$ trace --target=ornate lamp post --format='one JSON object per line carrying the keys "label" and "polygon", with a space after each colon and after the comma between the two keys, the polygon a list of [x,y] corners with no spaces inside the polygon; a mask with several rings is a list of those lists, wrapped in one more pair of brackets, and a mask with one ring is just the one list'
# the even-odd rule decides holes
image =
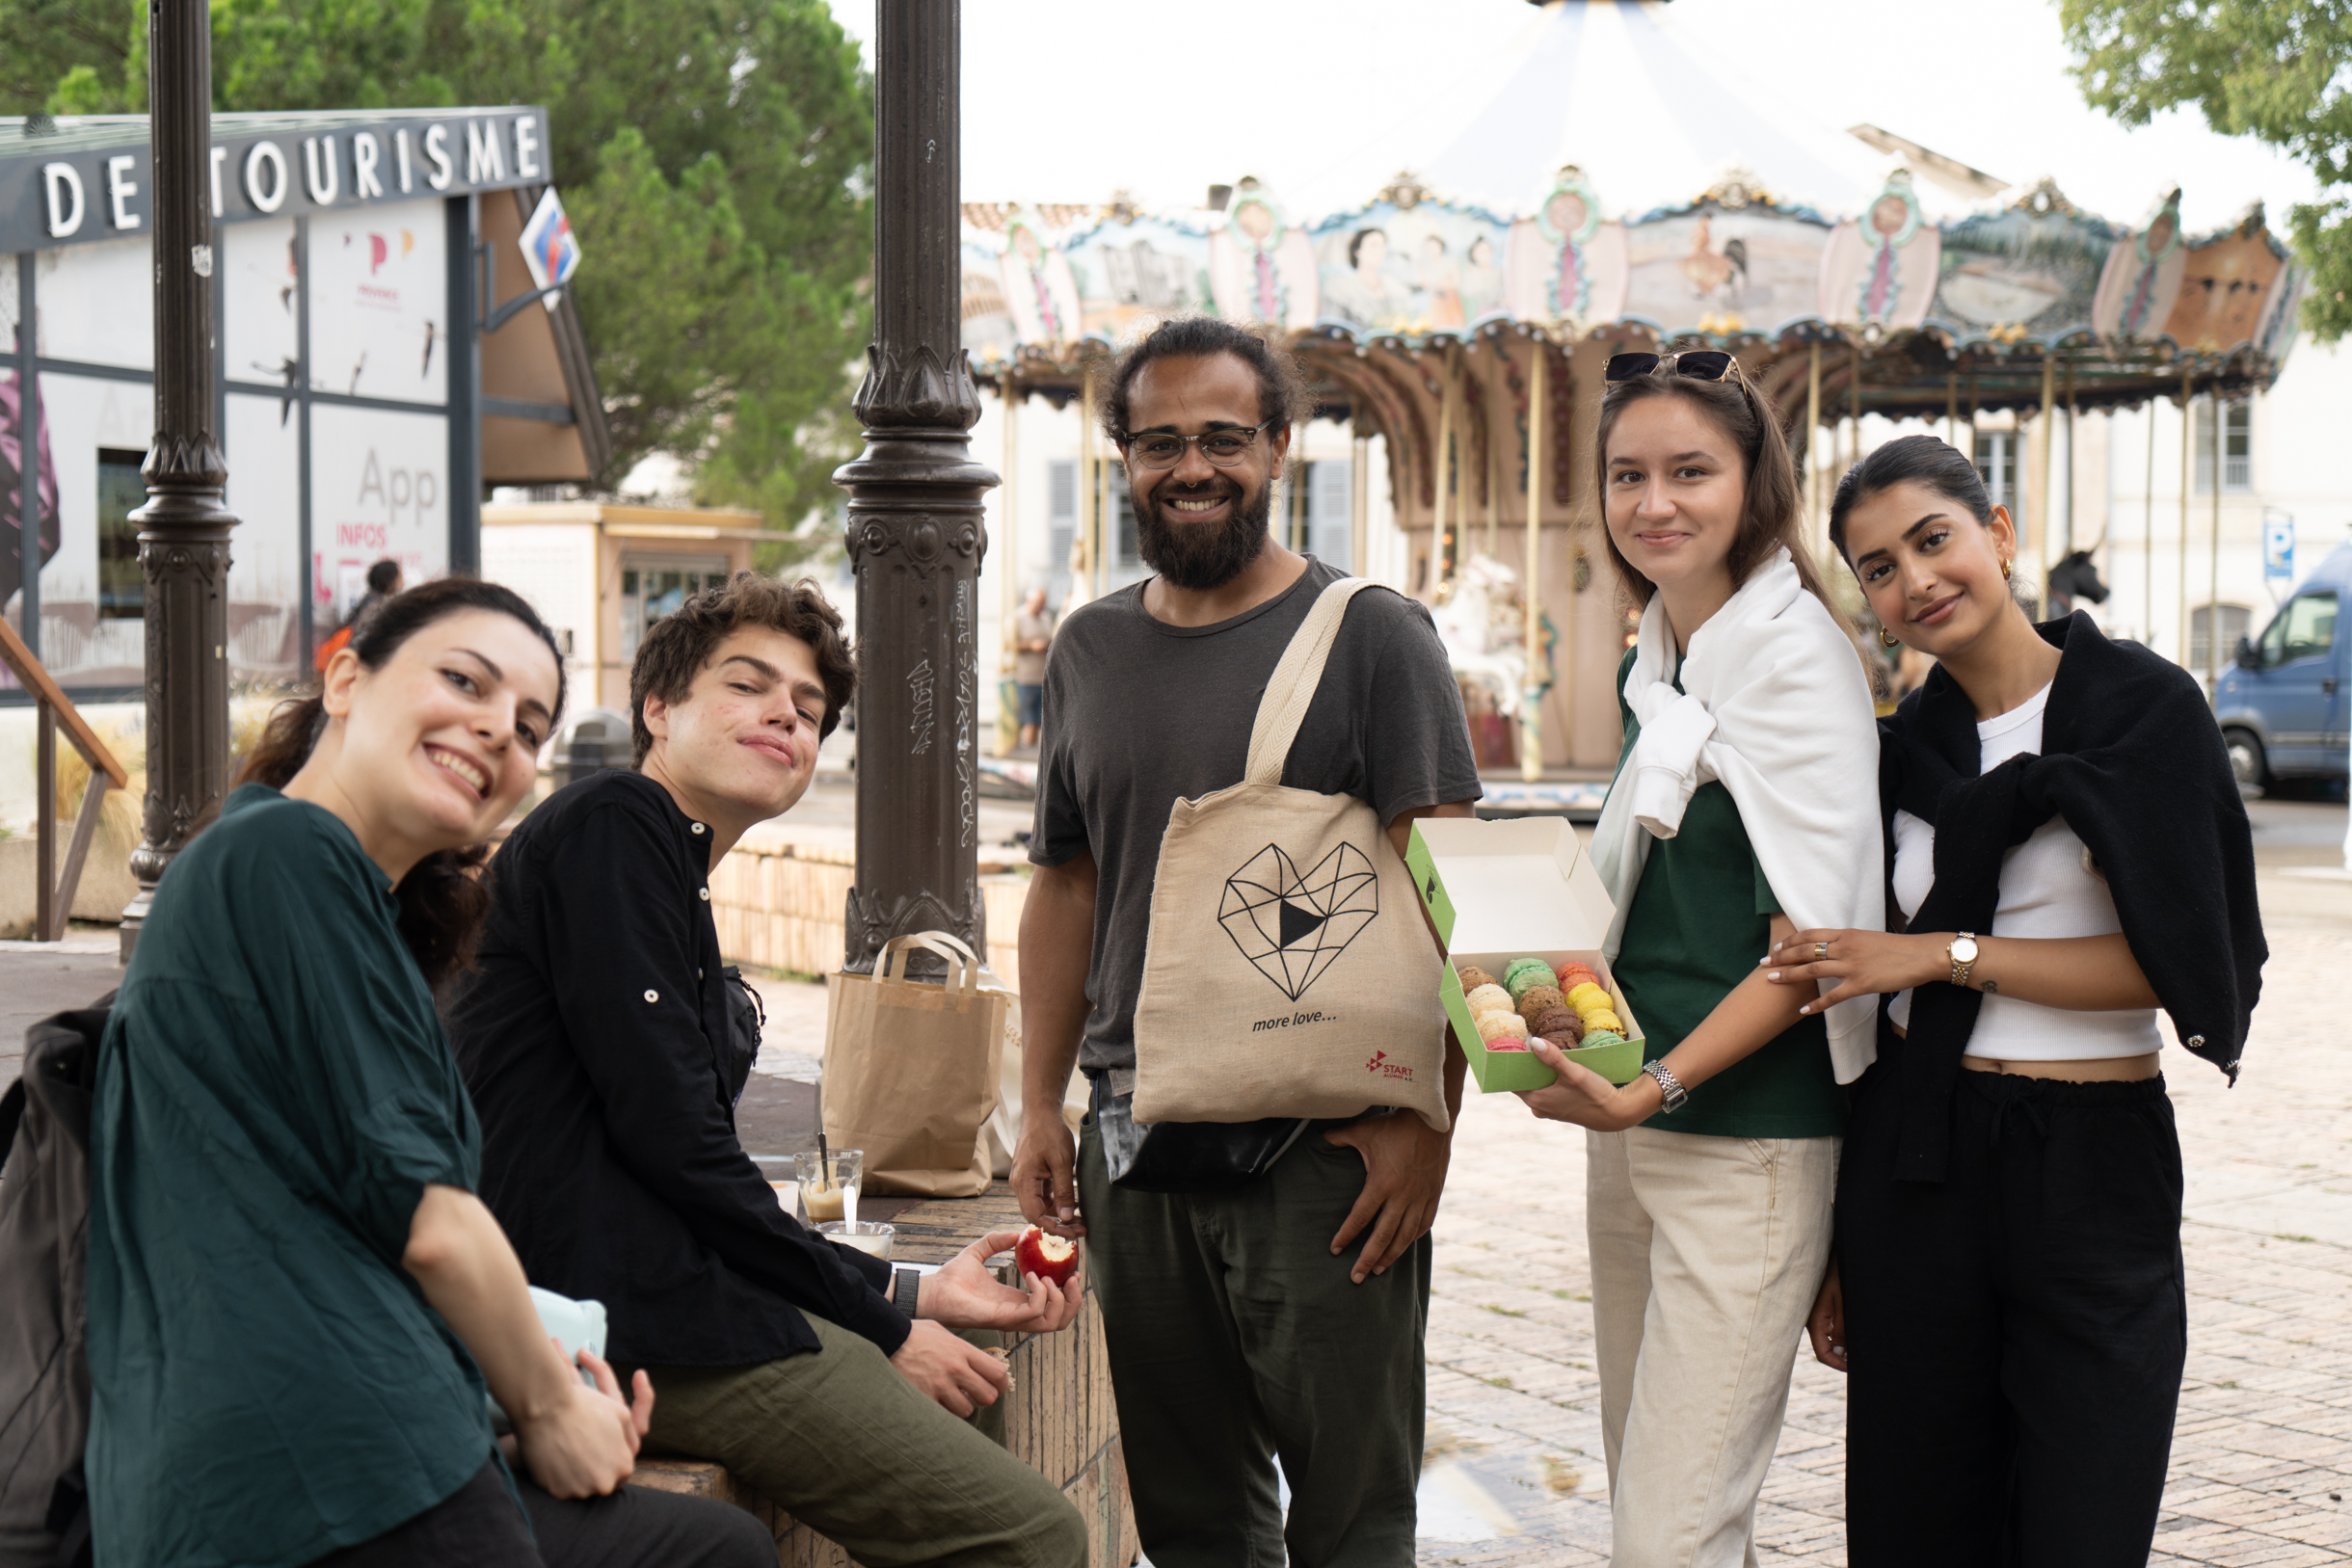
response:
{"label": "ornate lamp post", "polygon": [[875,44],[876,212],[875,339],[854,406],[865,428],[866,451],[834,476],[850,493],[845,541],[856,573],[862,674],[858,702],[856,877],[846,904],[846,967],[867,971],[891,937],[927,929],[949,930],[979,949],[986,934],[976,868],[977,578],[986,545],[981,497],[998,476],[971,459],[969,431],[979,415],[978,394],[959,339],[959,0],[878,0]]}
{"label": "ornate lamp post", "polygon": [[211,295],[214,265],[209,200],[209,20],[206,0],[149,0],[150,123],[154,191],[154,436],[143,468],[149,499],[129,517],[138,526],[145,589],[147,783],[142,841],[129,863],[141,888],[125,916],[122,943],[126,962],[157,882],[174,855],[217,807],[225,791],[228,746],[226,592],[234,517],[224,507],[226,469],[216,432]]}

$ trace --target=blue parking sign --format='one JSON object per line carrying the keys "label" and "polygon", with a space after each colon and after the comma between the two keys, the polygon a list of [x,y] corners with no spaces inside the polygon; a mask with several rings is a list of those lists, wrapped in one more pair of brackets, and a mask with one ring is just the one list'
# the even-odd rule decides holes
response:
{"label": "blue parking sign", "polygon": [[2266,581],[2292,581],[2295,531],[2293,518],[2287,518],[2265,521],[2263,542],[2264,574]]}

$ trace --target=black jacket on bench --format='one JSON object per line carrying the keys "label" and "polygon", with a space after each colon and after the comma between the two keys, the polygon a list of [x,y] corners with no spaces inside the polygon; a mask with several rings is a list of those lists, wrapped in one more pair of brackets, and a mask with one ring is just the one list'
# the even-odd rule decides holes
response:
{"label": "black jacket on bench", "polygon": [[606,1306],[611,1360],[651,1365],[746,1366],[819,1346],[802,1313],[819,1315],[895,1353],[910,1327],[886,1297],[889,1265],[819,1238],[787,1214],[736,1137],[727,1065],[731,1005],[707,889],[710,837],[653,780],[611,770],[566,787],[529,813],[491,864],[492,906],[478,969],[458,982],[446,1022],[483,1128],[482,1196],[511,1237],[532,1284]]}

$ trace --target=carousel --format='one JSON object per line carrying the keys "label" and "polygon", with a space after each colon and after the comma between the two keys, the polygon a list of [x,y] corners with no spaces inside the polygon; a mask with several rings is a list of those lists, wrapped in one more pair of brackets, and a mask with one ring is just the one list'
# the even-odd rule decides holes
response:
{"label": "carousel", "polygon": [[[1323,213],[1296,211],[1269,178],[1210,185],[1201,208],[1149,213],[1119,198],[1092,206],[966,205],[962,251],[963,336],[976,374],[1005,401],[1007,442],[1028,397],[1084,407],[1079,523],[1070,554],[1074,599],[1099,589],[1109,453],[1093,420],[1094,380],[1115,349],[1168,315],[1203,311],[1281,332],[1313,382],[1317,418],[1344,421],[1356,436],[1355,562],[1363,562],[1367,469],[1377,451],[1408,564],[1401,587],[1431,603],[1474,707],[1506,733],[1481,750],[1525,770],[1606,766],[1619,747],[1613,677],[1628,629],[1593,517],[1592,436],[1605,359],[1627,349],[1725,348],[1775,402],[1802,462],[1815,548],[1826,550],[1827,483],[1858,453],[1864,415],[1926,421],[1971,452],[1971,426],[1992,414],[2047,431],[2082,411],[2242,398],[2275,381],[2291,341],[2305,275],[2256,208],[2218,233],[2183,233],[2177,189],[2126,221],[2080,212],[2051,177],[2017,186],[1872,126],[1816,130],[1751,102],[1683,45],[1659,0],[1547,0],[1491,90],[1459,107],[1454,125],[1360,205]],[[2071,508],[2052,505],[2047,439],[2016,489],[2026,558],[2042,564],[2040,587],[2061,597],[2097,567],[2071,538]],[[1654,82],[1676,81],[1675,110],[1659,114]]]}

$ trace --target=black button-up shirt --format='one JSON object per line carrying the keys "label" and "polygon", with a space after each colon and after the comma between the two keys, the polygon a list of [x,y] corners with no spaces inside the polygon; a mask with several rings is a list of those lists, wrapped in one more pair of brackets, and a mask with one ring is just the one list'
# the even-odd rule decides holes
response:
{"label": "black button-up shirt", "polygon": [[729,997],[707,889],[711,833],[686,816],[656,782],[611,770],[561,790],[527,815],[491,865],[493,903],[478,968],[458,985],[447,1024],[483,1126],[482,1196],[506,1231],[535,1285],[605,1304],[613,1360],[660,1365],[731,1366],[764,1362],[819,1345],[801,1314],[815,1314],[895,1353],[910,1327],[885,1295],[889,1265],[819,1238],[788,1215],[736,1137],[728,1070]]}

